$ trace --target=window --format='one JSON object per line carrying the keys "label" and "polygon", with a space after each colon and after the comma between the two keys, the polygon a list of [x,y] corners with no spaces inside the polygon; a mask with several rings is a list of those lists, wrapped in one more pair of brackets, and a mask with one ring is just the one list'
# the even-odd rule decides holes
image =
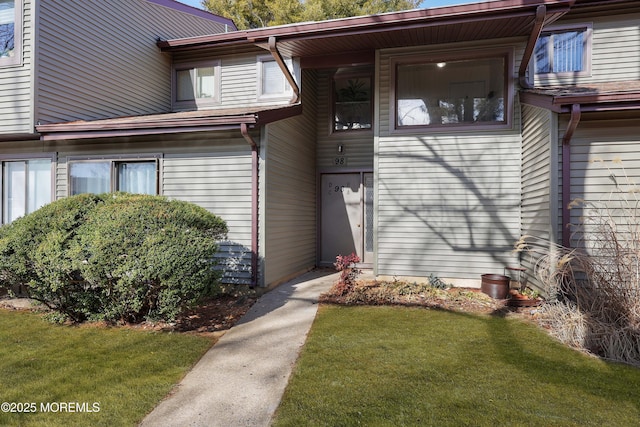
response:
{"label": "window", "polygon": [[114,191],[121,191],[142,194],[157,194],[157,160],[132,161],[96,160],[94,161],[72,161],[69,165],[69,194],[74,195],[84,193],[92,193],[96,194]]}
{"label": "window", "polygon": [[395,76],[396,82],[395,112],[396,128],[407,128],[417,126],[427,126],[431,127],[508,124],[507,95],[509,91],[506,72],[510,57],[504,54],[496,57],[478,57],[474,59],[440,58],[424,61],[405,61],[396,64]]}
{"label": "window", "polygon": [[589,72],[590,68],[590,45],[591,25],[576,28],[558,27],[547,32],[542,33],[535,47],[534,57],[536,74],[548,74]]}
{"label": "window", "polygon": [[181,64],[175,65],[174,84],[174,107],[181,109],[191,109],[218,104],[220,99],[219,70],[219,61],[209,61],[199,63]]}
{"label": "window", "polygon": [[[293,94],[291,86],[277,63],[272,56],[258,56],[258,100],[289,99]],[[294,62],[290,59],[284,59],[289,70],[299,82],[294,66]]]}
{"label": "window", "polygon": [[52,182],[51,159],[34,159],[32,160],[15,160],[2,162],[2,223],[9,223],[22,216],[38,209],[52,200]]}
{"label": "window", "polygon": [[367,72],[357,72],[357,70],[339,69],[334,76],[333,81],[333,131],[362,130],[370,130],[372,127],[372,74]]}
{"label": "window", "polygon": [[21,45],[22,37],[22,0],[0,0],[0,66],[9,65],[18,65],[22,63]]}

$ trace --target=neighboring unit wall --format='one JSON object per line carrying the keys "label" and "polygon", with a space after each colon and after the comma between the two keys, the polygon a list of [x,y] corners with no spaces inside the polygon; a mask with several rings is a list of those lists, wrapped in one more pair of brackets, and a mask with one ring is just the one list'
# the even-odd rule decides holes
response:
{"label": "neighboring unit wall", "polygon": [[[557,122],[556,115],[545,109],[523,105],[522,110],[522,205],[521,209],[522,217],[521,232],[523,236],[531,236],[530,242],[549,250],[556,241],[557,229],[556,223],[558,186],[557,155],[557,147],[555,138],[557,134]],[[539,252],[522,252],[521,257],[521,266],[527,269],[525,273],[529,284],[542,289],[543,287],[535,275],[535,267],[539,258]]]}
{"label": "neighboring unit wall", "polygon": [[32,0],[23,0],[23,18],[22,53],[23,59],[22,64],[0,67],[0,134],[23,133],[34,133],[33,106],[32,77],[33,49]]}
{"label": "neighboring unit wall", "polygon": [[[519,105],[515,105],[512,129],[480,130],[459,129],[438,130],[426,129],[410,133],[393,132],[393,124],[390,119],[394,83],[391,79],[391,59],[394,54],[429,53],[426,48],[421,51],[416,50],[382,51],[379,58],[380,99],[379,104],[380,135],[377,145],[376,173],[377,251],[377,274],[388,276],[412,276],[427,277],[432,274],[445,278],[459,279],[460,284],[478,285],[483,273],[503,274],[504,268],[519,264],[513,252],[513,246],[520,236],[521,160],[521,145]],[[517,60],[509,80],[516,76]],[[516,58],[521,58],[521,50],[516,50]],[[473,49],[484,49],[480,44]]]}
{"label": "neighboring unit wall", "polygon": [[226,271],[225,282],[249,284],[251,276],[251,156],[249,145],[238,132],[221,132],[217,133],[203,132],[189,135],[183,134],[166,135],[94,141],[81,140],[48,144],[47,151],[58,151],[56,198],[68,196],[67,181],[67,166],[70,159],[92,159],[143,158],[156,155],[160,155],[160,185],[162,194],[169,197],[196,203],[224,219],[229,227],[228,239],[221,244],[221,259]]}
{"label": "neighboring unit wall", "polygon": [[[622,224],[639,221],[638,200],[637,186],[640,181],[640,136],[638,132],[638,118],[627,120],[617,120],[613,117],[597,120],[589,120],[589,116],[583,117],[571,141],[571,200],[581,200],[596,204],[601,208],[598,214]],[[585,210],[576,205],[571,211],[571,224],[579,224],[582,217],[594,213],[594,210]],[[572,245],[576,246],[580,245],[579,234],[572,237]],[[560,123],[560,129],[566,128],[566,120]],[[626,208],[626,212],[619,209]]]}
{"label": "neighboring unit wall", "polygon": [[569,75],[559,76],[546,76],[542,79],[536,76],[536,86],[544,85],[575,84],[579,85],[588,83],[622,81],[636,80],[640,79],[640,32],[637,25],[640,20],[640,14],[630,14],[599,17],[583,20],[574,20],[560,21],[554,24],[563,25],[593,23],[592,34],[591,67],[591,75],[583,76]]}
{"label": "neighboring unit wall", "polygon": [[[233,54],[226,54],[219,56],[213,56],[205,50],[173,54],[174,64],[180,64],[211,60],[220,60],[220,104],[209,108],[213,109],[238,108],[244,108],[265,105],[288,105],[293,96],[293,92],[289,95],[275,99],[259,99],[258,92],[258,76],[258,57],[270,57],[269,51],[253,46],[248,48],[244,47],[233,50]],[[295,79],[299,78],[294,73]],[[286,62],[290,60],[285,57]]]}
{"label": "neighboring unit wall", "polygon": [[317,232],[316,221],[316,154],[315,150],[316,106],[316,78],[313,71],[303,73],[303,115],[268,125],[266,132],[267,138],[263,147],[263,155],[265,162],[263,200],[266,205],[263,223],[263,237],[264,257],[263,262],[265,285],[269,286],[315,265],[316,261]]}
{"label": "neighboring unit wall", "polygon": [[170,56],[162,53],[156,45],[157,39],[180,38],[225,31],[225,25],[219,21],[206,19],[143,0],[94,1],[74,0],[65,1],[43,0],[38,3],[37,18],[37,52],[38,56],[37,79],[36,120],[43,124],[165,112],[171,109]]}

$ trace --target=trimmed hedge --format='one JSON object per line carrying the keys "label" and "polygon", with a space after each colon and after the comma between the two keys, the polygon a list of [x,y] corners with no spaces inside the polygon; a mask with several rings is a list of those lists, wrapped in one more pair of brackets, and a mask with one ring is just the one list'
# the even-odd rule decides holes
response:
{"label": "trimmed hedge", "polygon": [[27,287],[29,295],[65,317],[75,321],[94,320],[139,322],[146,319],[172,321],[183,308],[193,304],[204,295],[219,292],[219,270],[215,268],[214,257],[218,250],[218,241],[226,237],[227,229],[225,222],[198,205],[157,196],[115,193],[96,195],[79,195],[56,201],[0,229],[0,287],[9,287],[21,284]]}

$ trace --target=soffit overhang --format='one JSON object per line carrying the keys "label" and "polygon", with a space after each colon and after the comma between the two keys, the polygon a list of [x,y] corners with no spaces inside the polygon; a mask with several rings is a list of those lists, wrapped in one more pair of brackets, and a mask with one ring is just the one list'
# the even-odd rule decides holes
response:
{"label": "soffit overhang", "polygon": [[575,0],[501,0],[454,6],[422,9],[316,22],[300,23],[197,37],[159,41],[158,45],[163,51],[175,53],[197,50],[209,54],[219,54],[250,44],[266,48],[269,38],[276,37],[279,50],[285,56],[301,58],[351,52],[372,51],[378,49],[517,37],[529,36],[535,23],[536,12],[538,5],[545,5],[547,10],[545,25],[555,21],[569,11]]}
{"label": "soffit overhang", "polygon": [[640,110],[640,81],[622,81],[618,82],[595,83],[591,84],[553,87],[542,87],[524,90],[520,91],[520,99],[521,103],[548,109],[557,113],[570,113],[573,104],[579,104],[582,112]]}
{"label": "soffit overhang", "polygon": [[261,106],[241,108],[200,110],[114,118],[97,120],[69,122],[37,125],[36,129],[40,134],[40,139],[46,140],[86,139],[176,133],[215,131],[237,129],[243,124],[251,128],[259,127],[269,123],[302,114],[302,104],[282,106]]}

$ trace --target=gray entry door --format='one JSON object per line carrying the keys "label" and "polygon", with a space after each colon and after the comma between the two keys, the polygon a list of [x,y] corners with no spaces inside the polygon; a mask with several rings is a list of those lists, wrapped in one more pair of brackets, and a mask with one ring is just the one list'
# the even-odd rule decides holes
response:
{"label": "gray entry door", "polygon": [[373,263],[373,190],[371,173],[346,173],[344,174],[322,174],[321,179],[321,250],[320,265],[332,265],[337,255],[348,255],[355,252],[364,264]]}

